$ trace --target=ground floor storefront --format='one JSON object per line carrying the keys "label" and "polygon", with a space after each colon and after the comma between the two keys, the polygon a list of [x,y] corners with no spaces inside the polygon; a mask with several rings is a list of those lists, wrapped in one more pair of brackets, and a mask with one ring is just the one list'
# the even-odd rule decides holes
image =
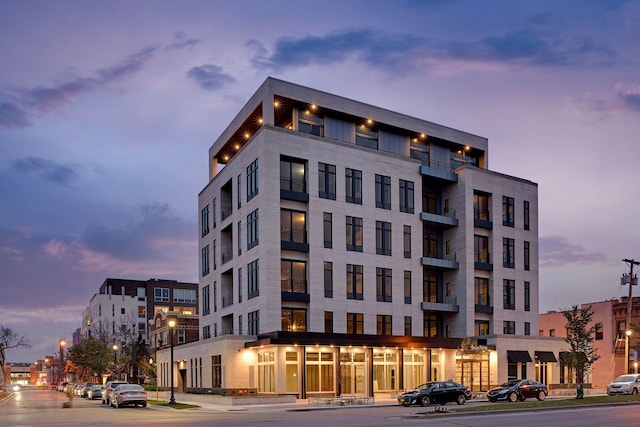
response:
{"label": "ground floor storefront", "polygon": [[295,395],[298,399],[329,396],[393,396],[429,381],[453,380],[467,386],[474,392],[484,392],[510,378],[531,378],[547,384],[560,381],[560,362],[557,358],[558,349],[531,351],[527,348],[548,348],[548,343],[538,340],[495,340],[494,344],[464,345],[462,339],[440,338],[357,336],[350,335],[276,332],[260,336],[255,340],[230,335],[174,347],[174,362],[171,368],[169,349],[157,354],[159,387],[169,389],[173,375],[174,390],[196,392],[205,390],[225,394],[244,393],[268,395]]}

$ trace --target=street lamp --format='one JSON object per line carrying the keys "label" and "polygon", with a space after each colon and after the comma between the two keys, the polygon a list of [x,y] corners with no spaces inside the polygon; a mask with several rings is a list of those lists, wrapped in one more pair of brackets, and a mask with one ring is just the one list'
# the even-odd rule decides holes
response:
{"label": "street lamp", "polygon": [[174,340],[173,336],[177,321],[175,315],[171,315],[167,317],[167,324],[169,329],[170,339],[170,382],[171,392],[169,404],[172,405],[176,403],[174,395],[174,377],[173,373],[174,367]]}
{"label": "street lamp", "polygon": [[113,344],[112,348],[114,352],[114,380],[115,378],[116,369],[117,361],[117,354],[118,346],[117,344]]}
{"label": "street lamp", "polygon": [[64,339],[59,339],[60,362],[59,381],[57,382],[62,382],[63,380],[63,372],[64,366],[63,368],[64,358],[63,353],[66,342]]}

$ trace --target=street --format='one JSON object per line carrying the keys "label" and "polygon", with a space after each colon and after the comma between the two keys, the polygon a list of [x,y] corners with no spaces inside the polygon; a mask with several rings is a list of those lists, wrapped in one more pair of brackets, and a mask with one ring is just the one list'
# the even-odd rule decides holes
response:
{"label": "street", "polygon": [[640,424],[640,415],[637,405],[584,407],[573,409],[538,410],[532,411],[487,412],[461,416],[452,414],[421,416],[415,415],[425,409],[417,407],[407,408],[400,406],[338,408],[289,411],[275,408],[260,408],[225,412],[199,409],[177,410],[156,406],[116,409],[101,404],[99,400],[92,401],[75,397],[71,408],[63,408],[63,403],[67,401],[66,395],[55,391],[23,390],[0,404],[0,427],[29,426],[161,426],[165,425],[194,427],[203,426],[240,426],[291,425],[317,427],[330,425],[339,426],[391,426],[424,425],[439,427],[463,426],[492,427],[499,425],[528,425],[577,427],[606,425],[610,427],[636,425]]}

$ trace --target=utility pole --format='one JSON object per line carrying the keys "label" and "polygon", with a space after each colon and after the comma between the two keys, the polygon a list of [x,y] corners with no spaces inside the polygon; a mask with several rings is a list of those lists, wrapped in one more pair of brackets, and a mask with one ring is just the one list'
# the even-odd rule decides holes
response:
{"label": "utility pole", "polygon": [[[632,286],[637,283],[637,278],[634,278],[633,271],[635,265],[640,265],[640,262],[633,259],[623,259],[623,262],[627,263],[630,268],[630,272],[628,280],[629,288],[628,302],[627,309],[625,337],[625,366],[624,371],[627,375],[629,372],[629,340],[631,333],[630,324],[631,326],[632,298]],[[626,280],[624,273],[621,281],[624,286]]]}

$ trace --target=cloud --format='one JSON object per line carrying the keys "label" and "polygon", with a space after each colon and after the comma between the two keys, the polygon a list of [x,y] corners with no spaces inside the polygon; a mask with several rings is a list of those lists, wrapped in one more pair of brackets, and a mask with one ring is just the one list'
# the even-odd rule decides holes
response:
{"label": "cloud", "polygon": [[156,47],[148,47],[128,56],[118,63],[112,66],[99,69],[95,71],[94,76],[86,77],[79,77],[50,87],[38,86],[31,88],[15,90],[11,96],[13,100],[11,102],[0,100],[0,127],[11,128],[28,126],[32,115],[36,112],[45,113],[59,108],[71,102],[75,97],[101,88],[111,83],[121,81],[138,72],[156,51]]}
{"label": "cloud", "polygon": [[616,95],[617,99],[622,103],[622,107],[626,109],[631,111],[640,112],[640,85],[629,85],[617,84],[615,90],[616,88]]}
{"label": "cloud", "polygon": [[227,74],[222,72],[222,68],[214,65],[209,64],[191,68],[187,73],[188,77],[196,81],[200,86],[202,88],[206,90],[217,90],[228,84],[235,82],[234,78]]}
{"label": "cloud", "polygon": [[606,261],[606,255],[600,252],[587,252],[585,248],[579,245],[570,243],[567,239],[561,236],[548,236],[539,238],[539,247],[540,251],[539,260],[541,266],[560,266],[570,264],[586,264],[601,263]]}
{"label": "cloud", "polygon": [[42,247],[45,252],[51,256],[55,258],[64,258],[68,254],[70,250],[68,245],[55,239],[53,239],[43,244]]}
{"label": "cloud", "polygon": [[155,203],[143,206],[140,210],[141,218],[140,222],[132,222],[121,229],[112,229],[99,225],[90,226],[81,238],[86,265],[96,265],[95,261],[108,257],[121,260],[136,261],[149,261],[161,259],[170,259],[173,253],[172,248],[181,249],[185,246],[195,246],[195,226],[191,223],[168,214],[168,205]]}
{"label": "cloud", "polygon": [[184,31],[179,31],[174,33],[174,37],[175,41],[166,47],[165,46],[165,50],[178,50],[186,48],[189,49],[193,47],[201,42],[201,40],[193,38],[185,39],[185,35]]}
{"label": "cloud", "polygon": [[502,64],[522,64],[536,66],[549,66],[604,65],[615,58],[615,53],[611,49],[598,45],[589,38],[571,38],[555,35],[545,29],[533,26],[526,29],[463,42],[455,41],[441,41],[431,38],[408,35],[391,35],[367,29],[357,29],[331,33],[319,36],[308,36],[296,38],[286,37],[276,40],[271,55],[266,47],[256,40],[249,40],[246,45],[255,52],[251,61],[255,67],[273,69],[300,67],[315,64],[323,65],[343,61],[352,56],[369,65],[388,71],[423,69],[425,64],[437,61],[458,61],[462,63],[491,62]]}
{"label": "cloud", "polygon": [[18,159],[12,162],[12,169],[18,171],[37,175],[43,179],[63,186],[68,187],[71,182],[78,177],[77,168],[70,166],[58,164],[52,161],[36,157],[29,157]]}
{"label": "cloud", "polygon": [[0,127],[10,128],[25,127],[30,125],[27,112],[23,109],[13,103],[7,102],[2,102],[0,105]]}

